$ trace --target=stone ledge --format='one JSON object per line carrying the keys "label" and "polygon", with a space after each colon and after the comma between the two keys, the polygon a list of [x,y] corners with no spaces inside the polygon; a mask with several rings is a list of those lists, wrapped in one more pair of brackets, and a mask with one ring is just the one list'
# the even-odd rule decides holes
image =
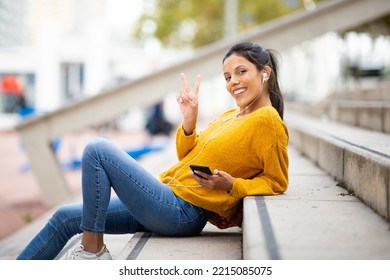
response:
{"label": "stone ledge", "polygon": [[382,134],[337,123],[324,122],[319,119],[311,118],[307,116],[290,112],[287,121],[290,133],[291,144],[321,168],[337,180],[344,184],[346,189],[361,199],[370,207],[386,219],[390,220],[390,148],[390,135]]}
{"label": "stone ledge", "polygon": [[290,184],[286,193],[282,195],[270,196],[259,196],[245,197],[244,202],[243,245],[243,258],[253,260],[292,260],[296,259],[303,260],[377,260],[382,259],[386,260],[390,258],[390,236],[388,232],[388,221],[376,213],[369,207],[356,197],[350,194],[331,176],[303,156],[296,149],[290,148]]}

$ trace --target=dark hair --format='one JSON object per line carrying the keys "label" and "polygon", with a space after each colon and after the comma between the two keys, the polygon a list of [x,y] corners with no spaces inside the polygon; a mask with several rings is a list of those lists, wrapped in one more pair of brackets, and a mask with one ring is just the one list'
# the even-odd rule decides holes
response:
{"label": "dark hair", "polygon": [[250,42],[243,42],[235,45],[228,50],[225,55],[222,62],[224,62],[227,58],[233,54],[244,57],[245,58],[256,66],[256,67],[260,72],[265,66],[269,66],[272,70],[268,82],[268,87],[270,98],[272,105],[278,112],[281,118],[283,119],[284,108],[284,104],[283,97],[281,93],[278,81],[278,60],[276,59],[277,51],[270,49],[266,49],[258,44]]}

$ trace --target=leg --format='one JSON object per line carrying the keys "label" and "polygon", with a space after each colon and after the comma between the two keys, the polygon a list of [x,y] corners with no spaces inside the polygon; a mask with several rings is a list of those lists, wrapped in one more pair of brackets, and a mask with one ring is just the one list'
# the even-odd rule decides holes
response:
{"label": "leg", "polygon": [[[192,205],[175,196],[170,189],[144,170],[140,165],[123,151],[105,140],[97,140],[86,146],[83,157],[83,205],[74,205],[62,207],[57,211],[41,231],[28,245],[19,256],[18,259],[54,259],[73,235],[83,232],[102,236],[103,233],[113,234],[132,233],[139,231],[151,231],[161,235],[176,236],[186,236],[198,234],[207,222],[208,212]],[[115,197],[110,200],[111,184],[120,199]]]}
{"label": "leg", "polygon": [[54,259],[66,244],[71,237],[81,232],[80,225],[82,210],[81,203],[76,205],[68,205],[58,208],[45,226],[33,239],[21,253],[17,258],[18,260],[27,259],[33,260],[36,259]]}
{"label": "leg", "polygon": [[[31,260],[44,259],[54,259],[72,237],[77,234],[82,233],[80,226],[83,211],[81,204],[73,204],[59,207],[44,227],[33,239],[17,258],[18,260],[27,259]],[[106,228],[105,231],[110,234],[117,234],[134,233],[138,231],[143,231],[147,230],[132,217],[127,209],[117,197],[113,197],[110,202],[107,212]]]}
{"label": "leg", "polygon": [[98,235],[93,238],[87,237],[88,241],[95,240],[90,244],[82,244],[89,247],[99,247],[95,242],[101,242],[102,235],[105,231],[106,217],[107,208],[112,188],[133,217],[148,230],[161,235],[182,236],[198,234],[203,228],[207,221],[207,211],[187,203],[174,195],[170,188],[162,183],[149,173],[125,152],[108,141],[102,138],[88,144],[84,151],[82,163],[83,177],[83,217],[81,227],[83,231]]}

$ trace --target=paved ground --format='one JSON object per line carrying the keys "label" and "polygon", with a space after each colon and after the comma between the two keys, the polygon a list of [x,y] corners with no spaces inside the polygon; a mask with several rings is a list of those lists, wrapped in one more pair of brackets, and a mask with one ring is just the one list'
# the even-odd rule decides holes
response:
{"label": "paved ground", "polygon": [[[10,235],[22,227],[27,223],[43,214],[48,208],[42,202],[39,186],[33,173],[28,168],[28,159],[22,148],[18,134],[11,130],[0,130],[0,233],[0,240]],[[135,133],[120,133],[113,131],[105,131],[87,130],[71,134],[61,138],[61,143],[58,152],[58,157],[65,166],[74,159],[79,159],[83,148],[87,142],[95,137],[100,136],[107,137],[121,146],[125,148],[129,148],[136,147],[148,140],[147,134],[141,132]],[[71,169],[67,168],[66,177],[72,191],[75,195],[79,194],[81,189],[80,184],[81,175],[79,169]]]}

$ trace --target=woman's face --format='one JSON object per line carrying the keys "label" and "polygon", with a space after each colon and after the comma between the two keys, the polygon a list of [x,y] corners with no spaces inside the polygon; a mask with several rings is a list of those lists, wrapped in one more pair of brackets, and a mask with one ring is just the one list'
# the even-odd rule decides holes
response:
{"label": "woman's face", "polygon": [[[263,86],[262,83],[262,73],[257,70],[256,66],[246,59],[246,58],[233,54],[224,60],[223,66],[224,76],[226,82],[226,86],[227,90],[235,100],[238,107],[242,110],[247,106],[261,94]],[[255,109],[257,107],[254,103],[251,109]],[[261,100],[260,99],[255,101],[256,103]]]}

